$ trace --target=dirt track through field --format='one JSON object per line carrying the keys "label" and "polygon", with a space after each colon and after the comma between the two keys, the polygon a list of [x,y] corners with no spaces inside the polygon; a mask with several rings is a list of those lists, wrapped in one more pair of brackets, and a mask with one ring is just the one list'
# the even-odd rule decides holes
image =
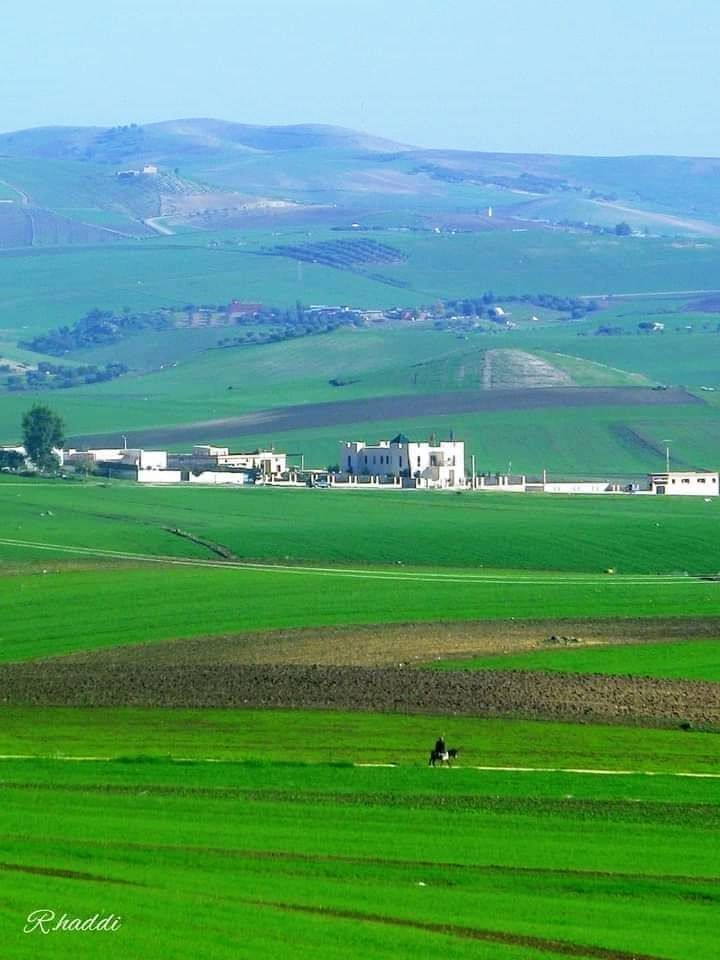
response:
{"label": "dirt track through field", "polygon": [[420,417],[507,410],[599,406],[622,406],[702,404],[702,400],[682,389],[655,390],[642,387],[555,387],[543,388],[461,391],[433,394],[390,396],[363,399],[270,408],[232,417],[134,430],[125,428],[110,434],[85,434],[68,438],[69,445],[110,447],[116,445],[120,431],[127,435],[129,446],[139,446],[184,442],[198,442],[199,436],[206,441],[270,433],[277,434],[322,427],[413,419]]}
{"label": "dirt track through field", "polygon": [[357,568],[306,566],[243,561],[217,560],[147,554],[90,547],[0,537],[0,545],[47,552],[134,562],[147,562],[172,565],[299,574],[318,574],[324,576],[356,578],[360,579],[456,583],[490,583],[500,585],[556,585],[564,583],[643,584],[667,583],[684,584],[697,582],[697,578],[683,575],[625,575],[617,577],[592,574],[531,574],[524,576],[512,576],[495,573],[482,574],[462,571],[444,572],[429,570],[387,570],[380,568]]}
{"label": "dirt track through field", "polygon": [[[457,763],[450,767],[437,767],[444,770],[470,770],[492,773],[515,773],[596,776],[634,777],[638,776],[720,780],[720,773],[707,772],[638,770],[595,768],[575,768],[473,765],[469,766]],[[49,755],[17,754],[0,754],[0,761],[47,761],[73,763],[98,762],[102,763],[117,762],[116,758],[108,756],[79,756],[56,754]],[[230,758],[198,757],[176,757],[163,755],[163,761],[171,763],[223,764],[244,763]],[[354,762],[353,767],[395,769],[404,766],[397,763],[367,762]],[[135,787],[103,787],[98,789],[109,792],[137,792]],[[86,784],[82,784],[76,788],[83,791],[93,789]],[[21,785],[10,781],[7,785],[13,788]],[[216,797],[220,788],[213,788],[212,793]],[[191,788],[182,787],[184,793],[192,792]],[[235,791],[240,795],[246,795],[248,791]],[[33,783],[33,789],[40,789],[40,785]],[[72,789],[67,784],[63,784],[63,789]],[[166,788],[168,793],[173,792],[173,788]]]}
{"label": "dirt track through field", "polygon": [[334,919],[344,919],[352,921],[400,927],[451,937],[523,947],[550,952],[556,955],[598,960],[664,960],[653,955],[581,944],[568,941],[525,935],[506,931],[467,927],[453,924],[426,922],[404,918],[329,907],[253,899],[247,899],[242,902],[261,908],[303,913]]}

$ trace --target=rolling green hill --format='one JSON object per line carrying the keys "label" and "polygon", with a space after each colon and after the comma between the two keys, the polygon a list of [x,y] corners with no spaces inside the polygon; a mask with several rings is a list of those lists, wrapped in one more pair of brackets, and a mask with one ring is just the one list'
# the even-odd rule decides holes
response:
{"label": "rolling green hill", "polygon": [[[392,211],[395,217],[442,223],[462,216],[475,229],[492,229],[496,219],[542,225],[562,222],[610,227],[622,220],[650,233],[720,236],[720,221],[715,200],[715,183],[720,161],[706,158],[652,157],[604,158],[480,153],[419,149],[343,128],[317,125],[262,127],[209,119],[190,119],[107,128],[58,127],[19,131],[0,135],[0,179],[21,198],[52,210],[59,208],[122,213],[135,221],[161,215],[177,225],[191,222],[193,214],[203,213],[194,223],[205,227],[247,217],[247,197],[302,204],[302,210],[277,207],[253,212],[262,218],[301,214],[311,219],[319,213],[330,222],[343,223]],[[117,179],[120,170],[141,170],[146,163],[160,167],[157,176]]]}

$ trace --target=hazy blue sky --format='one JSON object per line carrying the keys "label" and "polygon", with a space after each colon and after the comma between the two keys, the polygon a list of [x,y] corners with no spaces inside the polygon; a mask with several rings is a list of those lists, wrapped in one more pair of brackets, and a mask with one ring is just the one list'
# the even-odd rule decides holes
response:
{"label": "hazy blue sky", "polygon": [[720,155],[720,131],[714,110],[720,71],[720,2],[714,0],[462,0],[114,0],[27,0],[4,9],[0,128],[6,130],[49,124],[111,124],[206,116],[251,123],[321,122],[354,127],[407,143],[486,150],[607,154],[649,153]]}

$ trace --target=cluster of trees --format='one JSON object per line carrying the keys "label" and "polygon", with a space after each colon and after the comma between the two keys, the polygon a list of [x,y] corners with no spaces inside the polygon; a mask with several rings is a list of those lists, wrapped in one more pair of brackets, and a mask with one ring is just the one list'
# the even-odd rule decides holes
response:
{"label": "cluster of trees", "polygon": [[564,218],[555,222],[560,226],[586,231],[598,236],[604,235],[621,236],[631,236],[633,231],[629,224],[625,222],[618,223],[613,227],[605,226],[598,224]]}
{"label": "cluster of trees", "polygon": [[54,356],[63,356],[71,351],[112,344],[147,329],[162,330],[173,326],[173,321],[170,311],[162,309],[146,313],[131,312],[127,307],[120,313],[94,308],[70,326],[63,326],[37,336],[31,340],[21,343],[24,348]]}
{"label": "cluster of trees", "polygon": [[111,163],[122,162],[128,157],[135,156],[144,146],[145,133],[143,129],[133,122],[128,125],[120,125],[112,127],[97,134],[84,151],[84,159],[93,159]]}
{"label": "cluster of trees", "polygon": [[234,346],[248,344],[260,344],[328,333],[345,326],[365,326],[365,321],[358,312],[340,309],[308,312],[299,300],[294,309],[279,310],[268,308],[250,317],[240,319],[238,322],[263,327],[268,327],[268,331],[253,329],[233,337],[226,337],[219,341],[221,346]]}
{"label": "cluster of trees", "polygon": [[127,372],[127,365],[115,362],[103,366],[89,365],[69,366],[47,362],[40,362],[36,369],[12,374],[5,379],[5,386],[11,391],[46,389],[62,389],[86,384],[102,382],[116,378]]}
{"label": "cluster of trees", "polygon": [[598,303],[592,300],[570,297],[563,297],[547,293],[529,293],[518,295],[498,295],[491,291],[487,291],[478,297],[444,301],[428,309],[437,317],[446,316],[487,317],[496,319],[492,309],[496,304],[523,303],[564,313],[568,313],[572,319],[577,319],[598,309]]}
{"label": "cluster of trees", "polygon": [[258,251],[261,256],[282,256],[305,262],[316,263],[340,269],[350,269],[370,264],[383,264],[404,262],[407,258],[400,250],[368,238],[360,238],[349,240],[337,240],[295,245],[277,245]]}

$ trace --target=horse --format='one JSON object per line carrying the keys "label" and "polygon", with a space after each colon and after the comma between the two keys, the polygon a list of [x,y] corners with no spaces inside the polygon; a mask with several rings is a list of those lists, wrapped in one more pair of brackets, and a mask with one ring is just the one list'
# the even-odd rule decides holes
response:
{"label": "horse", "polygon": [[447,750],[444,754],[434,749],[432,749],[430,753],[428,765],[435,767],[437,762],[451,766],[451,761],[456,759],[459,753],[459,749],[453,748]]}

